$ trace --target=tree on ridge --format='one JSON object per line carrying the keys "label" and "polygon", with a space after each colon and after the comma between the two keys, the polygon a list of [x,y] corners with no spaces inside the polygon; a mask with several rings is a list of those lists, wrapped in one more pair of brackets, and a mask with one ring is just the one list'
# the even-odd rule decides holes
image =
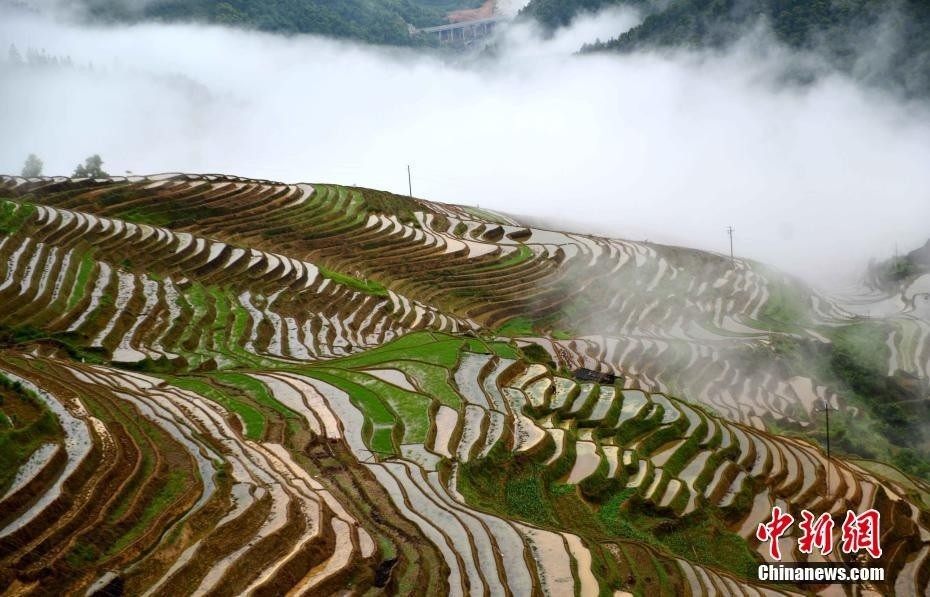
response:
{"label": "tree on ridge", "polygon": [[99,154],[95,154],[87,158],[86,158],[83,165],[79,164],[75,169],[71,177],[78,178],[96,178],[107,177],[110,175],[102,169],[103,161]]}
{"label": "tree on ridge", "polygon": [[22,177],[31,178],[42,176],[43,162],[36,154],[30,153],[27,158],[21,172]]}

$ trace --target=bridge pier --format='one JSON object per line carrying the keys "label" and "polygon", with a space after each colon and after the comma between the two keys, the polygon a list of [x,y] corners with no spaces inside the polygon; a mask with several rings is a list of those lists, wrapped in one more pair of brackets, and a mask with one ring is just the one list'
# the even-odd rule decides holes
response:
{"label": "bridge pier", "polygon": [[458,44],[466,45],[470,43],[489,36],[494,32],[497,23],[509,20],[503,17],[492,17],[494,18],[469,21],[422,29],[417,32],[431,35],[435,34],[440,45],[449,44]]}

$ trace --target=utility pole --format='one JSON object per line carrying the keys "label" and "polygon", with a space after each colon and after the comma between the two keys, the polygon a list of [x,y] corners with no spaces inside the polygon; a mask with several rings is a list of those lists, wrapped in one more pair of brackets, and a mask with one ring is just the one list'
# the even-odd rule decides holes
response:
{"label": "utility pole", "polygon": [[727,226],[727,232],[729,236],[730,247],[730,251],[731,263],[735,262],[734,261],[733,238],[734,230],[733,226]]}
{"label": "utility pole", "polygon": [[826,448],[827,462],[826,466],[827,496],[829,498],[831,474],[831,454],[830,437],[829,414],[830,410],[837,410],[830,405],[827,399],[823,399],[824,408],[818,408],[816,412],[822,412],[825,414],[826,434]]}
{"label": "utility pole", "polygon": [[408,177],[408,187],[409,197],[412,198],[412,186],[411,169],[409,164],[407,165]]}

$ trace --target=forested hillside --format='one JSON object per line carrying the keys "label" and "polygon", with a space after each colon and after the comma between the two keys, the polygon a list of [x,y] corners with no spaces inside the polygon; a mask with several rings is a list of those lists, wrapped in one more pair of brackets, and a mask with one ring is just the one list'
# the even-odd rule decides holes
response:
{"label": "forested hillside", "polygon": [[546,28],[550,30],[567,25],[577,16],[584,13],[593,13],[613,5],[634,5],[647,9],[647,3],[642,0],[532,0],[520,12],[521,16],[534,18]]}
{"label": "forested hillside", "polygon": [[732,43],[761,22],[769,25],[777,40],[793,48],[820,51],[832,65],[871,83],[893,86],[912,96],[926,96],[930,89],[930,3],[914,0],[760,0],[673,0],[661,7],[641,0],[534,0],[520,13],[538,20],[550,30],[565,25],[580,13],[596,11],[611,5],[637,6],[648,13],[641,25],[606,42],[591,41],[588,51],[609,50],[630,51],[647,47],[723,47]]}
{"label": "forested hillside", "polygon": [[358,39],[373,43],[405,45],[411,43],[407,24],[424,27],[443,23],[445,15],[452,10],[475,7],[481,4],[481,0],[341,0],[337,2],[326,0],[229,0],[223,3],[212,0],[157,0],[141,5],[114,0],[84,0],[88,16],[94,20],[127,21],[150,20],[207,22],[240,26],[281,33],[311,33],[337,37]]}

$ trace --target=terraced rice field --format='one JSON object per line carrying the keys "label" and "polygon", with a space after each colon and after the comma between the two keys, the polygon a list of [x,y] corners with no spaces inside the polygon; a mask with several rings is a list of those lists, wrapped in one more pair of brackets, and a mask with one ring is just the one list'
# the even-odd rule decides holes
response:
{"label": "terraced rice field", "polygon": [[[887,580],[847,591],[922,592],[930,588],[930,488],[924,481],[865,455],[827,458],[818,443],[821,405],[829,404],[849,430],[874,416],[859,385],[843,383],[842,370],[876,375],[898,393],[925,382],[930,365],[930,320],[922,302],[927,280],[917,279],[897,297],[862,294],[833,299],[760,264],[679,248],[529,228],[506,216],[356,188],[271,182],[216,175],[168,175],[110,179],[0,178],[0,571],[0,586],[12,594],[181,594],[768,595],[804,592],[804,586],[758,584],[754,568],[771,557],[754,535],[773,507],[829,513],[840,522],[847,511],[879,510]],[[575,378],[578,367],[617,376],[610,384]],[[869,449],[897,450],[896,439],[876,434]],[[787,540],[788,561],[808,561]]]}

